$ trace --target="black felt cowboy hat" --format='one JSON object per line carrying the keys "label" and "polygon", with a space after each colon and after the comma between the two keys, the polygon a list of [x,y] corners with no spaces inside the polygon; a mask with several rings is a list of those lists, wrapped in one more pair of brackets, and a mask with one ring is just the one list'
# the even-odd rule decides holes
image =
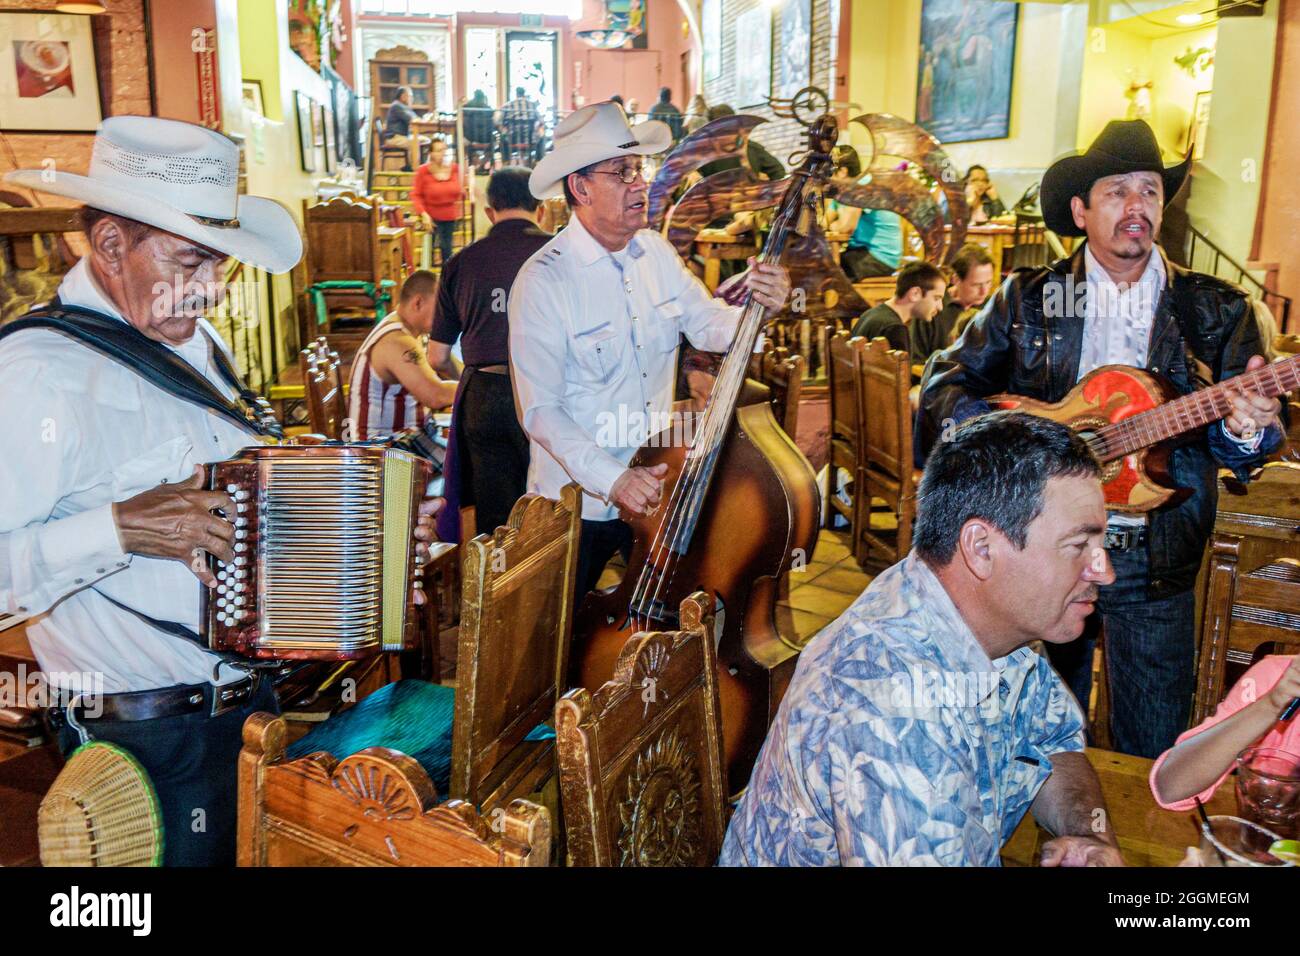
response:
{"label": "black felt cowboy hat", "polygon": [[1085,196],[1098,179],[1108,176],[1143,171],[1157,172],[1163,177],[1165,203],[1170,202],[1183,184],[1191,165],[1191,154],[1180,163],[1169,167],[1164,166],[1159,145],[1149,125],[1143,120],[1110,121],[1085,152],[1060,158],[1044,172],[1040,193],[1040,204],[1046,227],[1061,236],[1082,236],[1086,233],[1076,225],[1071,210],[1070,201],[1073,196]]}

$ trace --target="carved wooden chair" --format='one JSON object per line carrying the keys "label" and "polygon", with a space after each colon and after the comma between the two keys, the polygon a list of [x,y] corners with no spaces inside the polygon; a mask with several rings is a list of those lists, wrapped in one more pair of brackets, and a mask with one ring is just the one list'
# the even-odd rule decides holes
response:
{"label": "carved wooden chair", "polygon": [[566,687],[581,515],[581,491],[575,483],[562,489],[560,502],[526,494],[512,509],[508,525],[468,541],[463,558],[461,619],[458,633],[457,682],[452,749],[451,793],[487,810],[539,790],[555,770],[553,736],[535,733],[551,717],[557,700]]}
{"label": "carved wooden chair", "polygon": [[[855,530],[853,551],[860,565],[880,555],[888,565],[901,560],[910,548],[915,509],[915,475],[912,444],[912,416],[909,395],[911,380],[909,357],[906,352],[890,349],[885,339],[877,336],[860,353],[856,389],[859,414],[859,463],[855,485],[858,523]],[[872,528],[870,519],[876,499],[883,501],[886,516],[892,517],[895,530]]]}
{"label": "carved wooden chair", "polygon": [[301,350],[299,357],[299,365],[303,382],[311,432],[333,440],[343,439],[343,423],[347,415],[347,406],[344,394],[339,354],[330,347],[326,338],[321,336],[308,348]]}
{"label": "carved wooden chair", "polygon": [[550,814],[544,807],[519,799],[504,809],[482,816],[468,803],[456,799],[437,805],[437,796],[427,774],[413,758],[381,747],[368,748],[341,761],[321,752],[291,761],[285,761],[286,730],[283,719],[259,712],[245,722],[238,768],[238,801],[237,863],[243,866],[547,866],[551,851]]}
{"label": "carved wooden chair", "polygon": [[855,384],[859,374],[858,368],[861,354],[867,341],[860,337],[851,337],[848,331],[831,329],[829,334],[827,371],[830,414],[830,426],[825,526],[832,529],[837,513],[847,519],[855,540],[857,529],[857,494],[851,494],[851,504],[846,504],[835,494],[839,469],[845,469],[855,483],[859,462],[859,412]]}
{"label": "carved wooden chair", "polygon": [[1213,713],[1228,689],[1227,673],[1229,665],[1248,666],[1267,654],[1300,654],[1300,561],[1292,557],[1278,557],[1251,571],[1241,572],[1239,565],[1243,539],[1237,535],[1217,533],[1212,537],[1200,642],[1198,672],[1192,724],[1196,725]]}
{"label": "carved wooden chair", "polygon": [[725,794],[711,599],[700,591],[681,603],[682,632],[634,634],[623,647],[612,679],[593,693],[582,687],[568,692],[556,706],[561,791],[569,858],[577,866],[713,866],[720,852],[724,831]]}
{"label": "carved wooden chair", "polygon": [[760,380],[771,390],[771,402],[776,419],[786,433],[793,439],[796,435],[805,361],[803,356],[798,354],[791,355],[786,347],[779,347],[763,351],[760,361]]}
{"label": "carved wooden chair", "polygon": [[[542,793],[554,800],[555,755],[553,730],[545,723],[553,712],[566,671],[580,526],[581,498],[578,485],[568,485],[558,502],[527,494],[513,507],[508,524],[465,545],[456,688],[418,680],[402,680],[388,685],[261,762],[289,759],[343,762],[378,749],[421,767],[430,802],[443,795],[465,801],[487,816],[508,807],[515,798]],[[298,788],[302,800],[315,799],[319,789]],[[324,819],[305,806],[297,816],[307,820]]]}
{"label": "carved wooden chair", "polygon": [[[348,318],[381,321],[389,309],[395,280],[384,277],[387,271],[382,261],[378,202],[370,198],[357,199],[340,196],[312,205],[304,204],[306,286],[319,330],[329,333],[333,319]],[[327,300],[334,300],[332,311]]]}

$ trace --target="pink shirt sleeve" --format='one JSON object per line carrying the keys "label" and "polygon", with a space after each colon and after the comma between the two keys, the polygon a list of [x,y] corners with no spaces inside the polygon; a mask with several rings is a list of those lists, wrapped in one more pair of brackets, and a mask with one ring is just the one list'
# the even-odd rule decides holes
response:
{"label": "pink shirt sleeve", "polygon": [[[1291,656],[1269,655],[1251,666],[1232,688],[1213,714],[1197,726],[1186,731],[1177,738],[1175,746],[1221,722],[1265,695],[1276,685],[1292,660]],[[1162,800],[1156,786],[1156,775],[1173,748],[1160,755],[1153,766],[1149,778],[1149,784],[1155,800],[1163,809],[1178,811],[1194,809],[1197,800],[1204,802],[1209,800],[1233,768],[1230,764],[1212,784],[1200,793],[1182,800],[1169,802]],[[1272,729],[1258,742],[1257,746],[1272,747],[1300,753],[1300,719],[1290,722],[1284,730]]]}

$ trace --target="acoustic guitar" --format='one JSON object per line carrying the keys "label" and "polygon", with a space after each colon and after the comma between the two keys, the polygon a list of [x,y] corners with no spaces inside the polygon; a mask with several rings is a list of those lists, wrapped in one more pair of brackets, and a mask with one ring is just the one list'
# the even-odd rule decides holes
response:
{"label": "acoustic guitar", "polygon": [[1105,499],[1108,510],[1132,513],[1151,511],[1188,492],[1172,484],[1167,468],[1172,439],[1227,417],[1232,411],[1230,391],[1249,389],[1273,398],[1300,387],[1300,357],[1268,365],[1201,390],[1180,396],[1168,380],[1139,368],[1117,365],[1102,366],[1087,374],[1064,398],[1054,404],[1004,393],[987,399],[992,408],[1023,411],[1065,424],[1083,436],[1102,463]]}

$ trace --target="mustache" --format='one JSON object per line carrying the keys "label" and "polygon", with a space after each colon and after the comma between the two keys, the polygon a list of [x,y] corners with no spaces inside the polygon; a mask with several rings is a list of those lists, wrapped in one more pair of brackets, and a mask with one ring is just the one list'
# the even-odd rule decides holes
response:
{"label": "mustache", "polygon": [[1127,217],[1119,222],[1115,228],[1117,233],[1124,229],[1127,225],[1136,222],[1142,222],[1150,232],[1154,232],[1154,227],[1149,218],[1144,215],[1135,216]]}
{"label": "mustache", "polygon": [[1095,602],[1099,599],[1099,587],[1095,585],[1091,585],[1079,596],[1073,599],[1071,603]]}

